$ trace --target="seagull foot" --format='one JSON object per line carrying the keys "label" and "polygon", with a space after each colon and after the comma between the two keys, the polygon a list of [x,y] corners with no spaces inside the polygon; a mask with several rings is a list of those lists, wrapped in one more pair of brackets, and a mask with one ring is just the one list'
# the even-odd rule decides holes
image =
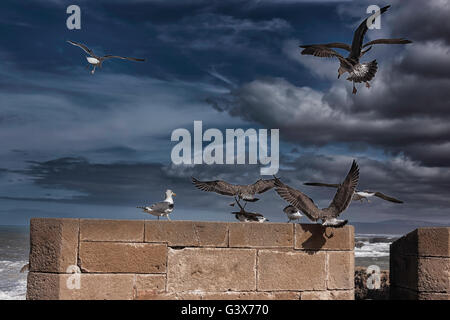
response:
{"label": "seagull foot", "polygon": [[371,86],[369,82],[365,82],[365,86],[368,88],[372,87]]}
{"label": "seagull foot", "polygon": [[352,93],[355,94],[357,93],[357,90],[355,86],[353,86],[353,90]]}

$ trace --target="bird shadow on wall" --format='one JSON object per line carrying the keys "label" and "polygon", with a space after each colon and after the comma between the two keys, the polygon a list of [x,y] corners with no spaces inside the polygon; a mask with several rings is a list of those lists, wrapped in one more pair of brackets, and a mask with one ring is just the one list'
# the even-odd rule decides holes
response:
{"label": "bird shadow on wall", "polygon": [[321,225],[317,224],[298,224],[299,228],[304,235],[299,239],[306,238],[302,243],[301,241],[301,247],[307,250],[306,252],[311,255],[322,249],[328,239],[331,239],[334,235],[333,228],[325,227]]}

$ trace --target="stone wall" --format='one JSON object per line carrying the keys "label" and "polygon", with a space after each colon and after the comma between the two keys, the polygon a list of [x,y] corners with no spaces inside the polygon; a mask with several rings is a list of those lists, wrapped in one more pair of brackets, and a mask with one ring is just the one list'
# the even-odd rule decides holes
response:
{"label": "stone wall", "polygon": [[390,285],[391,299],[404,299],[435,300],[439,299],[450,300],[450,227],[445,228],[419,228],[404,236],[391,244],[390,251]]}
{"label": "stone wall", "polygon": [[[27,299],[350,299],[354,299],[354,229],[351,225],[339,229],[325,228],[319,225],[276,223],[235,223],[176,221],[145,221],[36,218],[31,220],[30,271],[28,275]],[[71,274],[70,266],[78,266],[81,274]],[[79,290],[72,285],[79,279]]]}

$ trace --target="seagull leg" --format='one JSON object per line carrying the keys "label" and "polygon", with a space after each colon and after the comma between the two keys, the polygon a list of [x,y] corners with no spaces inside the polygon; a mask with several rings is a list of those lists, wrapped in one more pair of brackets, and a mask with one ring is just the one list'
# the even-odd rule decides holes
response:
{"label": "seagull leg", "polygon": [[368,89],[369,88],[371,87],[369,82],[367,81],[366,80],[365,85]]}
{"label": "seagull leg", "polygon": [[166,215],[168,221],[171,221],[171,218],[170,220],[169,215]]}
{"label": "seagull leg", "polygon": [[95,72],[96,66],[94,66],[93,71],[92,69],[91,74],[94,74]]}
{"label": "seagull leg", "polygon": [[352,93],[355,94],[357,93],[357,90],[355,86],[355,84],[353,81],[353,89]]}
{"label": "seagull leg", "polygon": [[157,216],[157,219],[160,220],[160,216]]}

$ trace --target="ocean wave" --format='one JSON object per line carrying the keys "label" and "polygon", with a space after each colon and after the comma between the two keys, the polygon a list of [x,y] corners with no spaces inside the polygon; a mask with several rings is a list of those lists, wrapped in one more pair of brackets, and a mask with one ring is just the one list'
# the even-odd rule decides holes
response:
{"label": "ocean wave", "polygon": [[388,242],[378,242],[372,243],[368,241],[363,241],[360,247],[356,247],[355,250],[355,257],[384,257],[389,256],[390,243]]}

